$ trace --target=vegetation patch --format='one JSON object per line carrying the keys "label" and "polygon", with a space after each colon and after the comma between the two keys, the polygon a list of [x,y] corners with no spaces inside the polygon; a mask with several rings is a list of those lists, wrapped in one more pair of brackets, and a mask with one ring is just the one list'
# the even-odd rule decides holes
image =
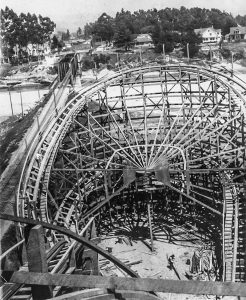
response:
{"label": "vegetation patch", "polygon": [[0,176],[7,167],[13,152],[18,149],[19,144],[27,131],[31,127],[34,118],[39,109],[43,107],[48,101],[49,97],[46,95],[45,99],[36,106],[26,115],[23,118],[19,116],[15,116],[11,117],[5,121],[0,124]]}
{"label": "vegetation patch", "polygon": [[[3,236],[1,240],[1,252],[3,253],[7,251],[10,248],[17,243],[16,232],[16,228],[14,224],[11,224],[8,229],[6,233]],[[6,256],[1,262],[1,269],[4,270],[18,270],[20,263],[19,263],[21,259],[18,254],[16,250],[14,250]],[[2,275],[2,279],[8,280],[7,275],[3,270]]]}

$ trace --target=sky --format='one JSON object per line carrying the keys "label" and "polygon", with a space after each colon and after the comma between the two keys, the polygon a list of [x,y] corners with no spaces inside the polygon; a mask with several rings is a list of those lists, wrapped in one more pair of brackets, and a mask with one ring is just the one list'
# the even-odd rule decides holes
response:
{"label": "sky", "polygon": [[22,12],[26,13],[28,12],[50,17],[57,25],[57,30],[64,30],[67,28],[71,31],[75,31],[80,25],[81,29],[87,22],[93,22],[104,12],[115,17],[115,13],[123,8],[126,10],[135,11],[141,9],[150,9],[154,8],[161,9],[166,7],[175,8],[180,8],[180,6],[184,6],[188,8],[194,7],[209,8],[217,8],[221,10],[230,13],[234,16],[239,15],[246,15],[246,0],[0,0],[0,7],[3,8],[6,6],[13,9],[18,14]]}

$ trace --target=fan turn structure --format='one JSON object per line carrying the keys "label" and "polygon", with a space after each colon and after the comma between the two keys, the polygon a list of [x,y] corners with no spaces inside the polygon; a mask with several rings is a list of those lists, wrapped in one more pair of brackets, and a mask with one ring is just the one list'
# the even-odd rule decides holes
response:
{"label": "fan turn structure", "polygon": [[[156,219],[169,215],[179,222],[190,222],[217,244],[223,263],[223,279],[231,281],[245,281],[245,238],[243,234],[245,230],[245,202],[243,195],[245,176],[245,129],[246,119],[245,84],[238,79],[233,78],[221,69],[210,69],[187,65],[155,66],[157,65],[122,71],[110,77],[105,77],[92,85],[77,91],[59,115],[47,127],[36,148],[30,152],[23,170],[19,191],[17,211],[19,215],[57,224],[79,232],[88,218],[95,215],[98,233],[113,230],[123,214],[138,222],[139,211],[147,211],[147,203],[151,203],[153,212]],[[62,237],[53,231],[49,236],[50,243],[56,243]]]}

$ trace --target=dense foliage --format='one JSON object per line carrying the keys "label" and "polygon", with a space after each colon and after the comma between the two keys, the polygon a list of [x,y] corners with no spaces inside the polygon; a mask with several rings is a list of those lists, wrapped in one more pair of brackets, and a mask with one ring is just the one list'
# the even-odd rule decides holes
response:
{"label": "dense foliage", "polygon": [[192,33],[194,29],[200,28],[204,28],[212,26],[216,29],[221,29],[223,35],[229,33],[230,27],[237,26],[237,24],[245,25],[246,21],[246,17],[238,16],[235,18],[230,14],[221,11],[217,9],[204,9],[196,7],[188,9],[183,6],[179,9],[173,8],[167,8],[159,10],[155,9],[151,9],[146,11],[142,10],[136,11],[132,13],[123,9],[119,12],[117,12],[115,17],[113,18],[104,13],[100,16],[96,22],[85,25],[84,30],[85,37],[93,36],[94,38],[109,42],[114,41],[116,46],[122,46],[128,49],[132,41],[131,36],[135,34],[146,33],[150,33],[152,36],[156,51],[161,53],[163,42],[165,45],[165,51],[168,52],[172,51],[177,44],[185,45],[185,43],[190,43],[190,56],[192,57],[196,50],[196,45],[200,40]]}
{"label": "dense foliage", "polygon": [[13,53],[13,48],[18,46],[18,49],[25,47],[29,44],[37,44],[41,45],[50,40],[50,36],[54,30],[56,24],[48,17],[44,17],[40,15],[36,16],[37,15],[28,13],[26,14],[22,13],[18,15],[10,8],[6,7],[5,10],[1,9],[1,40],[2,48],[4,52]]}
{"label": "dense foliage", "polygon": [[64,47],[64,43],[63,41],[58,39],[56,35],[54,35],[51,42],[51,46],[50,44],[52,50],[55,49],[59,50],[58,51],[58,52],[61,51],[62,47]]}
{"label": "dense foliage", "polygon": [[84,56],[82,60],[82,70],[85,71],[90,70],[88,69],[99,68],[100,66],[100,64],[107,64],[109,62],[110,58],[110,56],[108,55],[99,54],[101,55],[94,54],[96,55],[92,55]]}

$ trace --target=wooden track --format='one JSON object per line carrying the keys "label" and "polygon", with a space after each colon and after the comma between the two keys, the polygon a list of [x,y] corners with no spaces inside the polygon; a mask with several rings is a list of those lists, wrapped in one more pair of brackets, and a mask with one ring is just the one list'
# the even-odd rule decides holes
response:
{"label": "wooden track", "polygon": [[[32,155],[27,158],[20,184],[17,202],[17,214],[23,217],[58,224],[72,230],[80,229],[88,217],[94,215],[97,219],[107,209],[106,205],[115,201],[119,203],[125,189],[136,190],[136,172],[145,172],[148,180],[143,184],[137,183],[137,189],[144,191],[151,185],[154,194],[159,189],[165,190],[167,186],[184,201],[179,208],[188,211],[192,208],[198,215],[200,207],[204,215],[208,214],[208,219],[217,212],[222,216],[224,211],[224,230],[220,229],[224,234],[224,280],[244,280],[236,275],[237,243],[237,223],[235,218],[238,208],[236,204],[238,185],[241,181],[233,180],[227,183],[234,189],[232,200],[231,188],[226,187],[224,199],[222,195],[222,176],[231,169],[230,179],[239,174],[245,174],[245,153],[246,85],[238,78],[234,78],[223,69],[211,69],[188,65],[168,65],[143,67],[119,72],[110,77],[105,77],[95,83],[75,91],[75,95],[67,104],[61,112],[46,128],[38,145],[31,151]],[[155,185],[157,173],[160,169],[164,172],[170,172],[169,178],[164,174],[162,181]],[[74,72],[70,70],[65,76],[67,83]],[[54,230],[53,235],[58,242],[64,236],[57,236]],[[229,231],[230,225],[235,229],[233,234]],[[162,165],[166,163],[168,168]]]}

